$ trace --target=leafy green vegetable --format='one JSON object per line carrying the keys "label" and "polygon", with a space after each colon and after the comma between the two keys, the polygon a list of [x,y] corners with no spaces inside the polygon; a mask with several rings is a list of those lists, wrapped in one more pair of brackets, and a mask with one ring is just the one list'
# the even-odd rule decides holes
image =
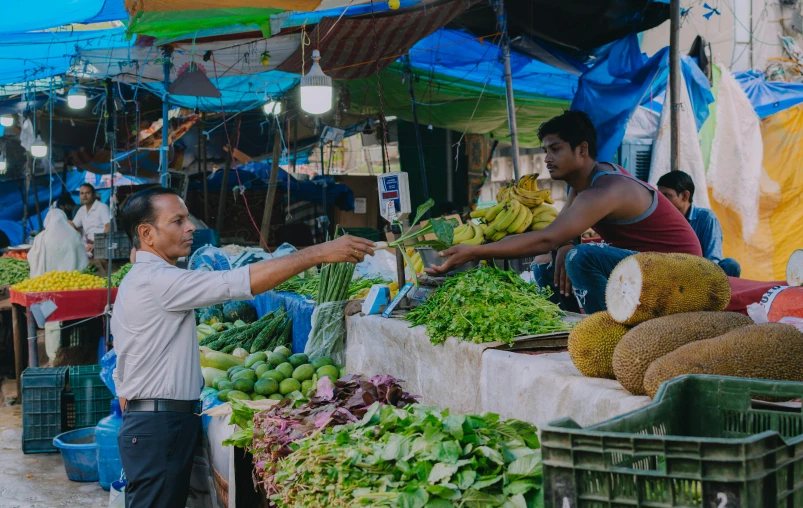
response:
{"label": "leafy green vegetable", "polygon": [[113,287],[118,287],[124,278],[133,266],[132,262],[124,264],[119,270],[113,273],[111,277]]}
{"label": "leafy green vegetable", "polygon": [[443,285],[420,306],[409,312],[405,318],[414,325],[425,325],[433,344],[440,344],[451,336],[464,340],[478,343],[499,341],[511,343],[515,337],[568,330],[571,326],[563,321],[564,313],[549,300],[552,291],[548,288],[541,289],[524,281],[514,271],[505,271],[492,267],[479,267],[469,271],[459,273],[446,279]]}
{"label": "leafy green vegetable", "polygon": [[462,416],[415,404],[404,408],[373,404],[359,422],[332,428],[295,443],[295,451],[275,463],[278,492],[270,498],[279,506],[316,506],[339,507],[366,505],[378,507],[445,507],[460,506],[483,507],[493,506],[516,507],[539,506],[542,486],[541,459],[535,427],[516,420],[501,421],[495,414]]}

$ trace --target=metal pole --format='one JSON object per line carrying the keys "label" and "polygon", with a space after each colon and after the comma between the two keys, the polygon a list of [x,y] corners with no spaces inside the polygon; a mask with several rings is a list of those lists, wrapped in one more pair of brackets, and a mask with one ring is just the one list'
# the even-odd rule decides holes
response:
{"label": "metal pole", "polygon": [[329,230],[329,220],[327,204],[327,183],[325,173],[324,144],[323,135],[320,140],[321,173],[322,183],[321,187],[322,191],[322,202],[323,212],[322,216],[323,218],[322,222],[324,229],[324,241],[328,240]]}
{"label": "metal pole", "polygon": [[[422,176],[422,188],[424,196],[424,201],[428,200],[429,196],[423,146],[418,120],[417,111],[417,104],[415,98],[413,79],[409,55],[405,55],[405,60],[404,67],[406,79],[408,80],[408,91],[410,96],[412,108],[414,128],[417,142],[419,163]],[[429,212],[424,216],[429,218]]]}
{"label": "metal pole", "polygon": [[110,313],[112,309],[112,289],[113,237],[116,230],[115,223],[116,193],[114,179],[115,175],[116,129],[116,110],[114,98],[114,89],[111,78],[105,79],[106,97],[106,137],[109,144],[110,156],[110,230],[106,237],[107,245],[107,303],[104,317],[106,348],[107,352],[112,347],[111,336],[111,324]]}
{"label": "metal pole", "polygon": [[209,209],[208,199],[209,201],[208,182],[206,172],[206,144],[205,137],[203,133],[205,125],[205,114],[202,113],[198,123],[198,169],[202,177],[204,213],[204,221],[208,228],[210,226]]}
{"label": "metal pole", "polygon": [[168,90],[170,83],[170,56],[173,49],[166,45],[163,50],[163,66],[164,80],[163,82],[164,90],[162,110],[162,139],[160,155],[160,182],[162,187],[169,187],[168,162],[168,130],[169,101]]}
{"label": "metal pole", "polygon": [[502,32],[502,47],[503,51],[502,58],[504,66],[504,75],[506,87],[506,98],[508,118],[511,143],[514,178],[518,181],[519,175],[519,149],[514,94],[512,84],[512,73],[510,61],[510,40],[507,28],[507,18],[504,4],[504,0],[499,0],[497,4],[497,12],[498,24],[501,28]]}
{"label": "metal pole", "polygon": [[671,143],[670,164],[670,168],[673,172],[679,169],[679,108],[681,107],[680,92],[680,77],[681,67],[680,63],[679,40],[680,16],[680,0],[671,0],[670,5],[670,91],[671,110],[670,113],[671,134],[670,139]]}
{"label": "metal pole", "polygon": [[271,165],[271,172],[269,178],[269,183],[266,195],[265,205],[261,228],[261,234],[266,244],[265,247],[268,247],[270,229],[270,225],[272,221],[273,209],[278,181],[279,163],[281,155],[281,137],[278,126],[279,119],[273,117],[272,121],[277,124],[272,130],[273,132],[274,142]]}
{"label": "metal pole", "polygon": [[38,327],[30,307],[26,307],[27,332],[28,352],[28,367],[38,367],[38,341],[37,333]]}

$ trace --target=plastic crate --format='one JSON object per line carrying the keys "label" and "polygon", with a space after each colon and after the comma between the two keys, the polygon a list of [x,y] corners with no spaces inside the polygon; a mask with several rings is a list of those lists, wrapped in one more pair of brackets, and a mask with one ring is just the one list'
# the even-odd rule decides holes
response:
{"label": "plastic crate", "polygon": [[112,253],[112,259],[130,259],[131,244],[130,240],[125,232],[115,232],[113,233],[96,233],[94,236],[94,246],[93,259],[108,259],[107,240],[108,236],[111,235]]}
{"label": "plastic crate", "polygon": [[109,414],[110,403],[113,397],[111,392],[99,376],[101,369],[101,365],[93,365],[89,366],[77,366],[69,368],[69,387],[75,403],[75,429],[94,426],[103,418]]}
{"label": "plastic crate", "polygon": [[695,375],[676,378],[663,384],[652,403],[640,409],[584,429],[568,418],[552,422],[541,431],[546,507],[597,508],[630,507],[803,508],[803,415],[798,407],[792,411],[777,405],[754,402],[753,397],[777,397],[800,398],[803,393],[803,383]]}
{"label": "plastic crate", "polygon": [[62,399],[67,380],[67,367],[56,367],[54,368],[28,368],[24,370],[21,377],[22,393],[22,421],[23,425],[22,442],[22,449],[24,454],[53,452],[57,451],[52,442],[54,437],[61,433],[65,423],[66,415],[63,409]]}

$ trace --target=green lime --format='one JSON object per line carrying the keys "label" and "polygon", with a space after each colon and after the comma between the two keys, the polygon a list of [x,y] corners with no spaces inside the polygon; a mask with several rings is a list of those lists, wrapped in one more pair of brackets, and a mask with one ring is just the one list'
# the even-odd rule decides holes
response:
{"label": "green lime", "polygon": [[307,355],[302,353],[298,353],[300,354],[295,354],[288,357],[288,362],[292,364],[294,367],[298,367],[309,362]]}
{"label": "green lime", "polygon": [[277,346],[274,350],[274,352],[283,354],[287,357],[290,357],[292,354],[291,350],[288,347],[284,346]]}
{"label": "green lime", "polygon": [[312,366],[316,369],[316,371],[321,367],[329,365],[333,365],[335,363],[328,357],[322,357],[314,359],[310,362]]}
{"label": "green lime", "polygon": [[273,352],[268,357],[268,362],[275,367],[283,363],[287,362],[287,356],[281,353]]}
{"label": "green lime", "polygon": [[267,361],[267,357],[266,353],[262,352],[259,352],[248,355],[244,362],[244,368],[250,368],[255,363],[259,361]]}
{"label": "green lime", "polygon": [[286,376],[280,372],[276,370],[270,370],[266,372],[261,376],[260,375],[260,379],[273,379],[277,381],[278,382],[280,382],[285,379]]}
{"label": "green lime", "polygon": [[261,379],[256,383],[254,387],[254,391],[258,394],[266,396],[271,395],[279,391],[279,382],[274,379],[268,378],[266,379]]}
{"label": "green lime", "polygon": [[295,379],[289,378],[291,379],[286,379],[281,382],[279,386],[279,390],[282,395],[286,395],[292,392],[297,391],[301,389],[301,383]]}
{"label": "green lime", "polygon": [[311,365],[307,364],[299,366],[295,368],[292,374],[293,379],[295,379],[301,382],[311,380],[315,372]]}
{"label": "green lime", "polygon": [[223,389],[218,392],[218,398],[219,400],[224,402],[228,402],[229,398],[228,397],[229,393],[233,390],[229,389]]}
{"label": "green lime", "polygon": [[254,387],[255,383],[251,380],[246,378],[236,378],[232,383],[234,390],[243,392],[244,393],[250,393],[254,391]]}
{"label": "green lime", "polygon": [[282,373],[285,377],[285,378],[289,378],[293,376],[292,375],[294,371],[294,367],[288,362],[284,362],[276,367],[275,371],[276,370]]}

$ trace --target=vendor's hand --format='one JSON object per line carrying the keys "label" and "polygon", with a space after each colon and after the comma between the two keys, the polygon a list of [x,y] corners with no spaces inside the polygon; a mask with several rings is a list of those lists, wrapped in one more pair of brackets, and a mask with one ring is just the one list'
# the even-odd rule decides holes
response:
{"label": "vendor's hand", "polygon": [[336,263],[345,262],[358,263],[363,261],[365,255],[374,255],[374,249],[375,243],[365,239],[348,235],[346,235],[325,243],[318,246],[321,252],[322,262],[327,263]]}
{"label": "vendor's hand", "polygon": [[573,295],[571,282],[566,271],[565,259],[568,252],[570,250],[575,246],[572,245],[566,245],[559,248],[556,253],[554,273],[554,282],[556,290],[558,293],[567,297]]}
{"label": "vendor's hand", "polygon": [[477,259],[475,253],[474,246],[459,244],[438,253],[439,256],[448,258],[442,265],[426,269],[427,273],[435,275],[442,274],[450,271],[461,266],[466,263]]}

